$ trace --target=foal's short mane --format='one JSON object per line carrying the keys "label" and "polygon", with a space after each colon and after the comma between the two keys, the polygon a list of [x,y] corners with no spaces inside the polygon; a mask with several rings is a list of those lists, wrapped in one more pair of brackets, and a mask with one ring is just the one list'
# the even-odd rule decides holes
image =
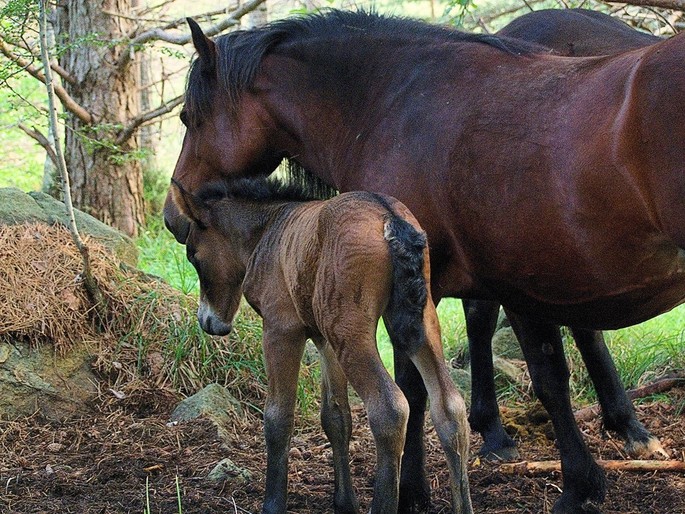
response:
{"label": "foal's short mane", "polygon": [[[544,47],[518,40],[491,35],[466,33],[450,28],[401,17],[387,17],[376,13],[357,11],[328,10],[322,13],[283,19],[252,30],[239,30],[216,38],[217,53],[216,72],[219,81],[218,86],[228,96],[230,105],[237,107],[241,92],[252,85],[263,58],[278,47],[286,44],[303,43],[307,41],[345,41],[345,46],[353,50],[357,47],[369,48],[368,40],[361,37],[410,42],[418,46],[430,42],[469,42],[486,44],[512,54],[529,54],[544,51]],[[211,103],[217,84],[202,75],[202,69],[197,59],[192,65],[188,78],[185,101],[187,113],[192,123],[197,123],[210,114]],[[322,52],[327,51],[324,43]]]}
{"label": "foal's short mane", "polygon": [[196,196],[201,200],[207,202],[225,199],[241,199],[264,203],[280,201],[301,202],[316,200],[324,200],[330,198],[330,194],[323,193],[307,181],[297,182],[288,179],[286,180],[271,176],[269,177],[260,177],[238,178],[211,184],[199,190]]}

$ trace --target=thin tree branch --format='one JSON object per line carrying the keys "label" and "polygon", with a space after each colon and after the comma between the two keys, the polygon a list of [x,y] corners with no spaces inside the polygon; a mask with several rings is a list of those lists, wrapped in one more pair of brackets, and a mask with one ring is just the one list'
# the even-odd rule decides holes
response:
{"label": "thin tree branch", "polygon": [[[62,79],[70,84],[74,85],[77,83],[76,79],[56,62],[53,61],[50,66],[52,70],[59,75]],[[40,55],[35,52],[29,45],[22,41],[22,44],[16,43],[12,41],[7,40],[4,36],[0,34],[0,42],[4,42],[6,45],[10,45],[27,51],[31,53],[36,59],[40,59]]]}
{"label": "thin tree branch", "polygon": [[127,141],[140,126],[147,122],[170,112],[177,106],[182,103],[184,99],[184,95],[181,95],[165,103],[156,109],[141,114],[135,118],[123,129],[119,133],[115,142],[118,146],[126,141]]}
{"label": "thin tree branch", "polygon": [[[170,33],[160,27],[158,27],[143,32],[129,41],[129,47],[139,46],[151,41],[163,41],[171,44],[180,45],[185,45],[191,41],[191,35],[187,33],[181,34],[176,34]],[[213,25],[204,30],[205,34],[210,37],[220,33],[228,28],[239,24],[240,19],[246,14],[254,10],[267,0],[251,0],[242,5],[231,14]],[[126,64],[131,57],[131,52],[122,52],[122,56],[119,62],[120,66]]]}
{"label": "thin tree branch", "polygon": [[56,96],[50,65],[50,58],[47,41],[47,0],[40,0],[40,39],[41,57],[49,107],[49,123],[53,129],[54,139],[54,149],[58,167],[62,180],[63,197],[68,219],[68,226],[75,244],[81,254],[83,263],[83,271],[82,276],[85,288],[97,312],[101,317],[101,321],[105,320],[103,316],[104,303],[102,293],[92,274],[90,266],[89,250],[81,238],[76,224],[70,189],[70,180],[63,152],[60,143],[57,128],[57,116],[54,96]]}
{"label": "thin tree branch", "polygon": [[[53,84],[54,93],[59,99],[65,108],[76,115],[79,119],[88,124],[93,123],[92,115],[76,102],[60,84]],[[0,52],[35,78],[45,83],[46,78],[43,72],[36,68],[29,60],[15,54],[11,49],[4,41],[0,40]]]}
{"label": "thin tree branch", "polygon": [[618,3],[644,7],[652,7],[676,10],[678,11],[685,12],[685,0],[623,0],[619,2],[616,0],[603,0],[609,3]]}
{"label": "thin tree branch", "polygon": [[[685,471],[685,462],[678,460],[597,460],[598,465],[606,470],[641,472],[667,471],[680,472]],[[503,463],[498,467],[503,473],[512,474],[541,474],[561,471],[561,464],[559,460],[553,461],[527,461],[515,463]]]}
{"label": "thin tree branch", "polygon": [[29,128],[24,123],[18,123],[18,127],[30,137],[37,141],[44,149],[51,160],[55,166],[59,168],[58,158],[52,146],[47,138],[39,131],[35,127]]}

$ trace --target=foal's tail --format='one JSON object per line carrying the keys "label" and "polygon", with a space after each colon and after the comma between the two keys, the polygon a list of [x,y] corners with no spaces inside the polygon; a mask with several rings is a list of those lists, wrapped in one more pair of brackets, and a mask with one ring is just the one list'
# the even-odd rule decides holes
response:
{"label": "foal's tail", "polygon": [[393,267],[392,291],[385,317],[386,326],[394,347],[412,356],[425,341],[423,314],[428,295],[426,281],[424,275],[424,251],[427,244],[426,235],[397,214],[393,210],[383,197],[375,195],[377,200],[389,211],[384,230],[384,237],[388,243]]}

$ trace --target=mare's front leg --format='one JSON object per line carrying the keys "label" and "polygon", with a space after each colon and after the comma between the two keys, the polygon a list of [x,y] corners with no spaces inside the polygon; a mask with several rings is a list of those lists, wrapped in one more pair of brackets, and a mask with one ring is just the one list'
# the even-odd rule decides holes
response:
{"label": "mare's front leg", "polygon": [[353,490],[350,468],[349,445],[352,429],[352,424],[347,387],[348,381],[331,346],[326,341],[320,340],[316,342],[321,358],[322,399],[321,412],[321,422],[332,448],[335,481],[334,498],[334,512],[339,513],[355,513],[359,511],[359,505]]}
{"label": "mare's front leg", "polygon": [[430,505],[430,488],[426,478],[425,460],[424,428],[427,399],[427,392],[420,374],[416,367],[407,354],[399,350],[394,350],[394,361],[395,381],[406,398],[409,405],[409,416],[401,468],[399,514],[419,513],[427,511]]}
{"label": "mare's front leg", "polygon": [[607,429],[615,431],[625,442],[626,451],[633,457],[639,457],[656,453],[666,456],[665,451],[656,437],[652,436],[636,417],[633,405],[627,396],[616,369],[605,343],[602,332],[571,327],[573,335],[596,391],[602,410],[604,424]]}
{"label": "mare's front leg", "polygon": [[472,429],[480,433],[484,441],[479,453],[487,458],[493,458],[505,460],[515,460],[519,458],[515,443],[511,437],[506,433],[501,421],[496,395],[492,349],[492,339],[496,329],[500,305],[495,302],[476,300],[462,300],[464,310],[471,365],[471,405],[469,417],[469,422]]}
{"label": "mare's front leg", "polygon": [[553,512],[559,514],[563,513],[600,512],[598,506],[604,499],[606,488],[604,473],[594,460],[585,444],[575,421],[571,404],[568,380],[570,375],[566,362],[559,330],[555,325],[539,323],[506,310],[526,358],[534,389],[536,394],[548,412],[553,424],[560,454],[563,477],[563,493],[554,506]]}
{"label": "mare's front leg", "polygon": [[263,334],[263,346],[268,384],[268,392],[264,414],[264,427],[267,455],[266,488],[263,510],[264,514],[285,513],[287,505],[288,455],[293,427],[298,375],[306,338],[303,330],[284,331],[267,325],[265,320]]}

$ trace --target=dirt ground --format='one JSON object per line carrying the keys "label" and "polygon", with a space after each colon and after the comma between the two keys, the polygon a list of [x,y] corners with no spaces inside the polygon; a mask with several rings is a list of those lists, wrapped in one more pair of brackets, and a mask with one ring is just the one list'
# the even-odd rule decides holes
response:
{"label": "dirt ground", "polygon": [[[232,427],[231,443],[223,447],[210,423],[204,420],[167,427],[167,418],[176,400],[172,394],[157,390],[121,401],[103,395],[89,407],[91,413],[58,423],[45,421],[38,415],[18,422],[0,422],[0,513],[144,513],[148,500],[151,513],[178,513],[177,486],[180,493],[183,513],[229,512],[234,513],[259,512],[263,493],[265,461],[260,420],[238,421]],[[547,513],[560,493],[560,475],[517,476],[504,474],[496,464],[472,460],[470,480],[475,511],[493,513]],[[291,452],[289,508],[291,512],[332,512],[332,473],[329,448],[315,418],[308,421],[299,418]],[[685,475],[667,472],[609,472],[605,513],[685,513]],[[667,401],[642,403],[638,408],[639,418],[659,437],[673,459],[685,459],[685,416],[682,412],[685,401],[685,388],[671,390]],[[373,487],[374,450],[362,407],[354,408],[355,427],[351,451],[353,476],[363,510],[368,509]],[[514,431],[523,457],[529,460],[558,459],[549,425],[529,425]],[[433,513],[449,512],[447,474],[435,434],[428,428],[429,470],[433,487]],[[606,459],[624,458],[620,443],[601,430],[600,423],[596,420],[580,424],[594,455]],[[248,481],[210,485],[203,479],[216,463],[227,456],[252,474]],[[472,453],[481,443],[475,435],[472,440]]]}

